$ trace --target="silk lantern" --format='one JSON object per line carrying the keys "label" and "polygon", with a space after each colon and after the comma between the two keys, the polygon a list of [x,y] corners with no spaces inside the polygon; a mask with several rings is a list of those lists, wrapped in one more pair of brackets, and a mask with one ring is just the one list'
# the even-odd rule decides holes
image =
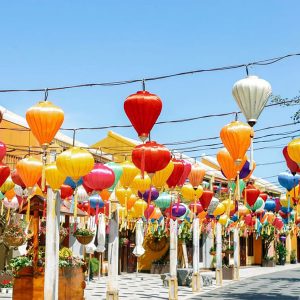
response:
{"label": "silk lantern", "polygon": [[134,148],[132,152],[132,161],[136,167],[140,169],[142,172],[146,171],[151,178],[154,173],[163,169],[167,166],[171,159],[171,155],[168,149],[162,145],[158,144],[153,141],[143,144],[139,145]]}
{"label": "silk lantern", "polygon": [[107,166],[101,163],[96,163],[93,168],[88,174],[83,177],[83,181],[87,186],[96,191],[100,191],[111,187],[114,183],[115,179],[115,175],[112,169],[111,169]]}
{"label": "silk lantern", "polygon": [[55,191],[59,190],[61,186],[64,182],[66,178],[66,176],[57,169],[56,163],[51,163],[45,167],[45,174],[46,180],[49,186]]}
{"label": "silk lantern", "polygon": [[137,217],[141,217],[143,216],[145,211],[147,207],[147,203],[142,200],[143,199],[139,199],[137,200],[136,200],[133,206],[135,213],[135,214]]}
{"label": "silk lantern", "polygon": [[126,160],[121,164],[123,170],[123,174],[121,175],[120,180],[121,185],[125,188],[129,188],[131,185],[136,175],[138,175],[140,171],[138,170],[140,169],[136,168],[134,164]]}
{"label": "silk lantern", "polygon": [[204,178],[205,174],[205,169],[200,166],[200,165],[196,163],[192,165],[191,170],[188,176],[189,181],[194,188],[197,188],[202,182]]}
{"label": "silk lantern", "polygon": [[126,198],[129,199],[130,195],[131,197],[132,191],[130,188],[126,189],[123,187],[119,187],[121,188],[117,188],[115,193],[118,200],[121,205],[125,206]]}
{"label": "silk lantern", "polygon": [[6,154],[6,145],[2,142],[0,140],[0,161],[1,163],[4,158]]}
{"label": "silk lantern", "polygon": [[26,186],[19,175],[16,169],[14,169],[11,173],[11,177],[13,182],[17,185],[21,186],[23,189],[27,187]]}
{"label": "silk lantern", "polygon": [[292,174],[294,175],[298,172],[300,171],[300,167],[299,166],[296,162],[291,159],[288,153],[288,148],[286,145],[283,149],[283,155],[286,161],[287,166]]}
{"label": "silk lantern", "polygon": [[264,193],[260,193],[259,197],[260,197],[266,202],[268,198],[268,194]]}
{"label": "silk lantern", "polygon": [[15,185],[10,176],[9,176],[3,184],[1,185],[0,190],[4,195],[8,190],[9,190],[15,187],[13,186]]}
{"label": "silk lantern", "polygon": [[10,174],[10,168],[6,165],[4,163],[0,162],[0,187],[2,186],[5,181],[6,181]]}
{"label": "silk lantern", "polygon": [[220,216],[218,221],[221,225],[225,226],[227,224],[228,220],[228,216],[225,214],[224,214]]}
{"label": "silk lantern", "polygon": [[202,206],[205,211],[207,210],[213,197],[214,193],[212,191],[208,190],[204,190],[201,197],[200,198],[200,202]]}
{"label": "silk lantern", "polygon": [[144,193],[138,192],[138,196],[141,198],[146,201],[151,200],[149,201],[154,201],[159,197],[159,193],[157,189],[155,187],[151,187],[151,188],[145,191]]}
{"label": "silk lantern", "polygon": [[74,191],[71,186],[63,184],[60,186],[61,198],[64,199],[68,198],[72,196]]}
{"label": "silk lantern", "polygon": [[255,203],[261,192],[252,185],[248,185],[244,190],[243,194],[245,199],[249,206],[253,206]]}
{"label": "silk lantern", "polygon": [[287,149],[288,154],[291,160],[292,160],[298,164],[299,167],[300,165],[300,138],[295,138],[297,139],[294,139],[288,144]]}
{"label": "silk lantern", "polygon": [[84,149],[77,147],[73,147],[58,155],[56,160],[56,164],[59,171],[65,175],[71,177],[74,181],[78,181],[81,177],[87,174],[93,169],[94,165],[94,159],[91,153]]}
{"label": "silk lantern", "polygon": [[275,212],[276,206],[276,204],[274,200],[270,198],[268,198],[265,203],[265,209],[266,211],[270,211]]}
{"label": "silk lantern", "polygon": [[184,171],[184,165],[182,161],[183,160],[179,160],[174,158],[172,160],[174,167],[174,168],[171,174],[167,180],[167,184],[170,189],[174,189],[177,185]]}
{"label": "silk lantern", "polygon": [[138,92],[127,97],[124,103],[124,108],[125,112],[131,123],[137,132],[140,139],[144,142],[148,137],[150,132],[158,118],[161,112],[162,108],[162,103],[161,99],[157,96],[146,91],[138,91]]}
{"label": "silk lantern", "polygon": [[183,198],[189,201],[195,201],[201,197],[203,193],[203,188],[202,186],[198,186],[195,190],[191,184],[185,184],[181,189],[181,193]]}
{"label": "silk lantern", "polygon": [[203,208],[200,202],[194,202],[190,204],[189,207],[191,211],[197,214],[197,215],[203,211]]}
{"label": "silk lantern", "polygon": [[174,164],[172,160],[171,160],[165,168],[160,171],[157,171],[152,178],[152,184],[156,189],[160,190],[165,186],[166,182],[172,173],[174,168]]}
{"label": "silk lantern", "polygon": [[180,218],[178,217],[180,217],[184,216],[186,212],[187,208],[181,203],[179,205],[175,204],[176,205],[172,205],[172,216]]}
{"label": "silk lantern", "polygon": [[139,192],[143,193],[148,189],[149,189],[151,184],[151,180],[149,176],[147,174],[143,176],[145,177],[143,179],[142,175],[138,174],[139,175],[136,175],[132,182],[131,187],[132,189],[136,191],[136,194],[139,190]]}
{"label": "silk lantern", "polygon": [[225,207],[223,203],[219,203],[216,208],[213,212],[213,215],[216,217],[222,215],[225,211]]}
{"label": "silk lantern", "polygon": [[186,160],[182,160],[184,168],[184,170],[181,177],[180,177],[179,181],[177,185],[180,187],[182,187],[183,186],[191,171],[191,167],[192,167],[190,162]]}
{"label": "silk lantern", "polygon": [[165,209],[169,208],[172,200],[172,198],[170,194],[166,192],[164,192],[160,194],[158,198],[154,201],[155,205],[161,209]]}
{"label": "silk lantern", "polygon": [[110,192],[112,192],[115,188],[119,181],[121,176],[122,176],[123,170],[121,165],[117,163],[113,162],[109,162],[104,165],[108,166],[111,170],[112,169],[115,175],[115,180],[113,184],[109,189]]}
{"label": "silk lantern", "polygon": [[37,139],[42,148],[47,147],[51,142],[55,136],[62,124],[64,120],[64,113],[62,109],[54,105],[49,101],[40,101],[35,105],[28,109],[26,113],[26,119],[29,126],[32,132]]}
{"label": "silk lantern", "polygon": [[290,173],[286,172],[283,172],[278,175],[278,181],[280,184],[282,186],[288,190],[288,191],[292,190],[295,186],[299,184],[300,176],[298,174],[294,176]]}
{"label": "silk lantern", "polygon": [[151,204],[145,209],[144,214],[144,215],[147,220],[151,217],[150,216],[153,212],[155,208],[156,207],[152,204]]}

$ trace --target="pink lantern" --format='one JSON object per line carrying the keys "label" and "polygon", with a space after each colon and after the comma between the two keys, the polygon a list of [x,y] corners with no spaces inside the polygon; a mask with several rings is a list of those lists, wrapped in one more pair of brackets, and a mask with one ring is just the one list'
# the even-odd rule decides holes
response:
{"label": "pink lantern", "polygon": [[92,171],[88,174],[83,177],[83,181],[85,185],[92,189],[97,191],[101,191],[110,187],[114,184],[115,179],[115,175],[112,169],[111,169],[107,166],[101,163],[96,163]]}
{"label": "pink lantern", "polygon": [[152,204],[151,204],[145,209],[144,213],[144,217],[145,215],[146,219],[149,219],[155,208],[156,207]]}
{"label": "pink lantern", "polygon": [[0,140],[0,161],[1,163],[4,158],[6,154],[6,145],[2,142]]}
{"label": "pink lantern", "polygon": [[183,185],[188,177],[191,171],[192,167],[191,163],[186,160],[182,160],[184,168],[183,172],[179,180],[177,185],[179,186],[183,186]]}
{"label": "pink lantern", "polygon": [[283,228],[284,224],[281,218],[276,217],[274,220],[273,225],[277,230],[281,230]]}

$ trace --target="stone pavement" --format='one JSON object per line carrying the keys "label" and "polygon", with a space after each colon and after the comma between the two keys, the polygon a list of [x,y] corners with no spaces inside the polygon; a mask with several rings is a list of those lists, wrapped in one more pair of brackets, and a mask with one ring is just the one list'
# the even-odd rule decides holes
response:
{"label": "stone pavement", "polygon": [[[140,273],[137,278],[135,274],[126,274],[119,276],[119,299],[125,299],[135,300],[140,299],[168,299],[168,288],[163,287],[160,275],[154,274],[148,274]],[[240,281],[223,280],[223,287],[219,291],[223,291],[225,288],[229,290],[232,285],[236,284],[240,286],[245,286],[250,277],[263,276],[276,272],[285,271],[287,275],[290,270],[298,269],[299,271],[297,276],[299,276],[300,268],[300,264],[294,265],[288,264],[284,266],[278,266],[270,268],[265,268],[253,266],[240,269]],[[216,296],[212,298],[210,296],[221,287],[216,286],[214,279],[214,284],[209,287],[204,287],[202,291],[198,293],[193,293],[190,287],[178,287],[178,299],[182,300],[191,299],[206,299],[205,297],[209,297],[209,299],[223,299]],[[98,280],[93,280],[87,284],[85,295],[86,300],[101,299],[105,299],[106,291],[106,283],[107,277],[103,277]],[[246,293],[256,292],[250,286]],[[209,272],[207,273],[215,276],[215,272]],[[256,283],[256,277],[251,281]],[[237,297],[235,299],[243,299]],[[259,280],[257,285],[260,285]],[[263,299],[258,297],[256,299]],[[276,297],[279,299],[284,299]]]}

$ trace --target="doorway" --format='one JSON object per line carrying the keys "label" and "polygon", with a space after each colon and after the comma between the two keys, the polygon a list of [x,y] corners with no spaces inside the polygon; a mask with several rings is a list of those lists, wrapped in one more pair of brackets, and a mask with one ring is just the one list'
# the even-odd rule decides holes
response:
{"label": "doorway", "polygon": [[246,266],[247,259],[246,244],[246,238],[244,237],[240,237],[240,266]]}

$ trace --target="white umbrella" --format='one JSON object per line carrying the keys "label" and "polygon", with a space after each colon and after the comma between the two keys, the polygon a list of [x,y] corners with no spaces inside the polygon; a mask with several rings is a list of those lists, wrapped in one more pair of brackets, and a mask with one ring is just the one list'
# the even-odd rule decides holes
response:
{"label": "white umbrella", "polygon": [[[133,253],[137,258],[141,256],[145,253],[145,250],[143,246],[144,237],[143,230],[143,223],[141,219],[137,221],[136,226],[136,239],[135,241],[136,245],[133,251]],[[137,275],[138,273],[138,258],[137,260]]]}

